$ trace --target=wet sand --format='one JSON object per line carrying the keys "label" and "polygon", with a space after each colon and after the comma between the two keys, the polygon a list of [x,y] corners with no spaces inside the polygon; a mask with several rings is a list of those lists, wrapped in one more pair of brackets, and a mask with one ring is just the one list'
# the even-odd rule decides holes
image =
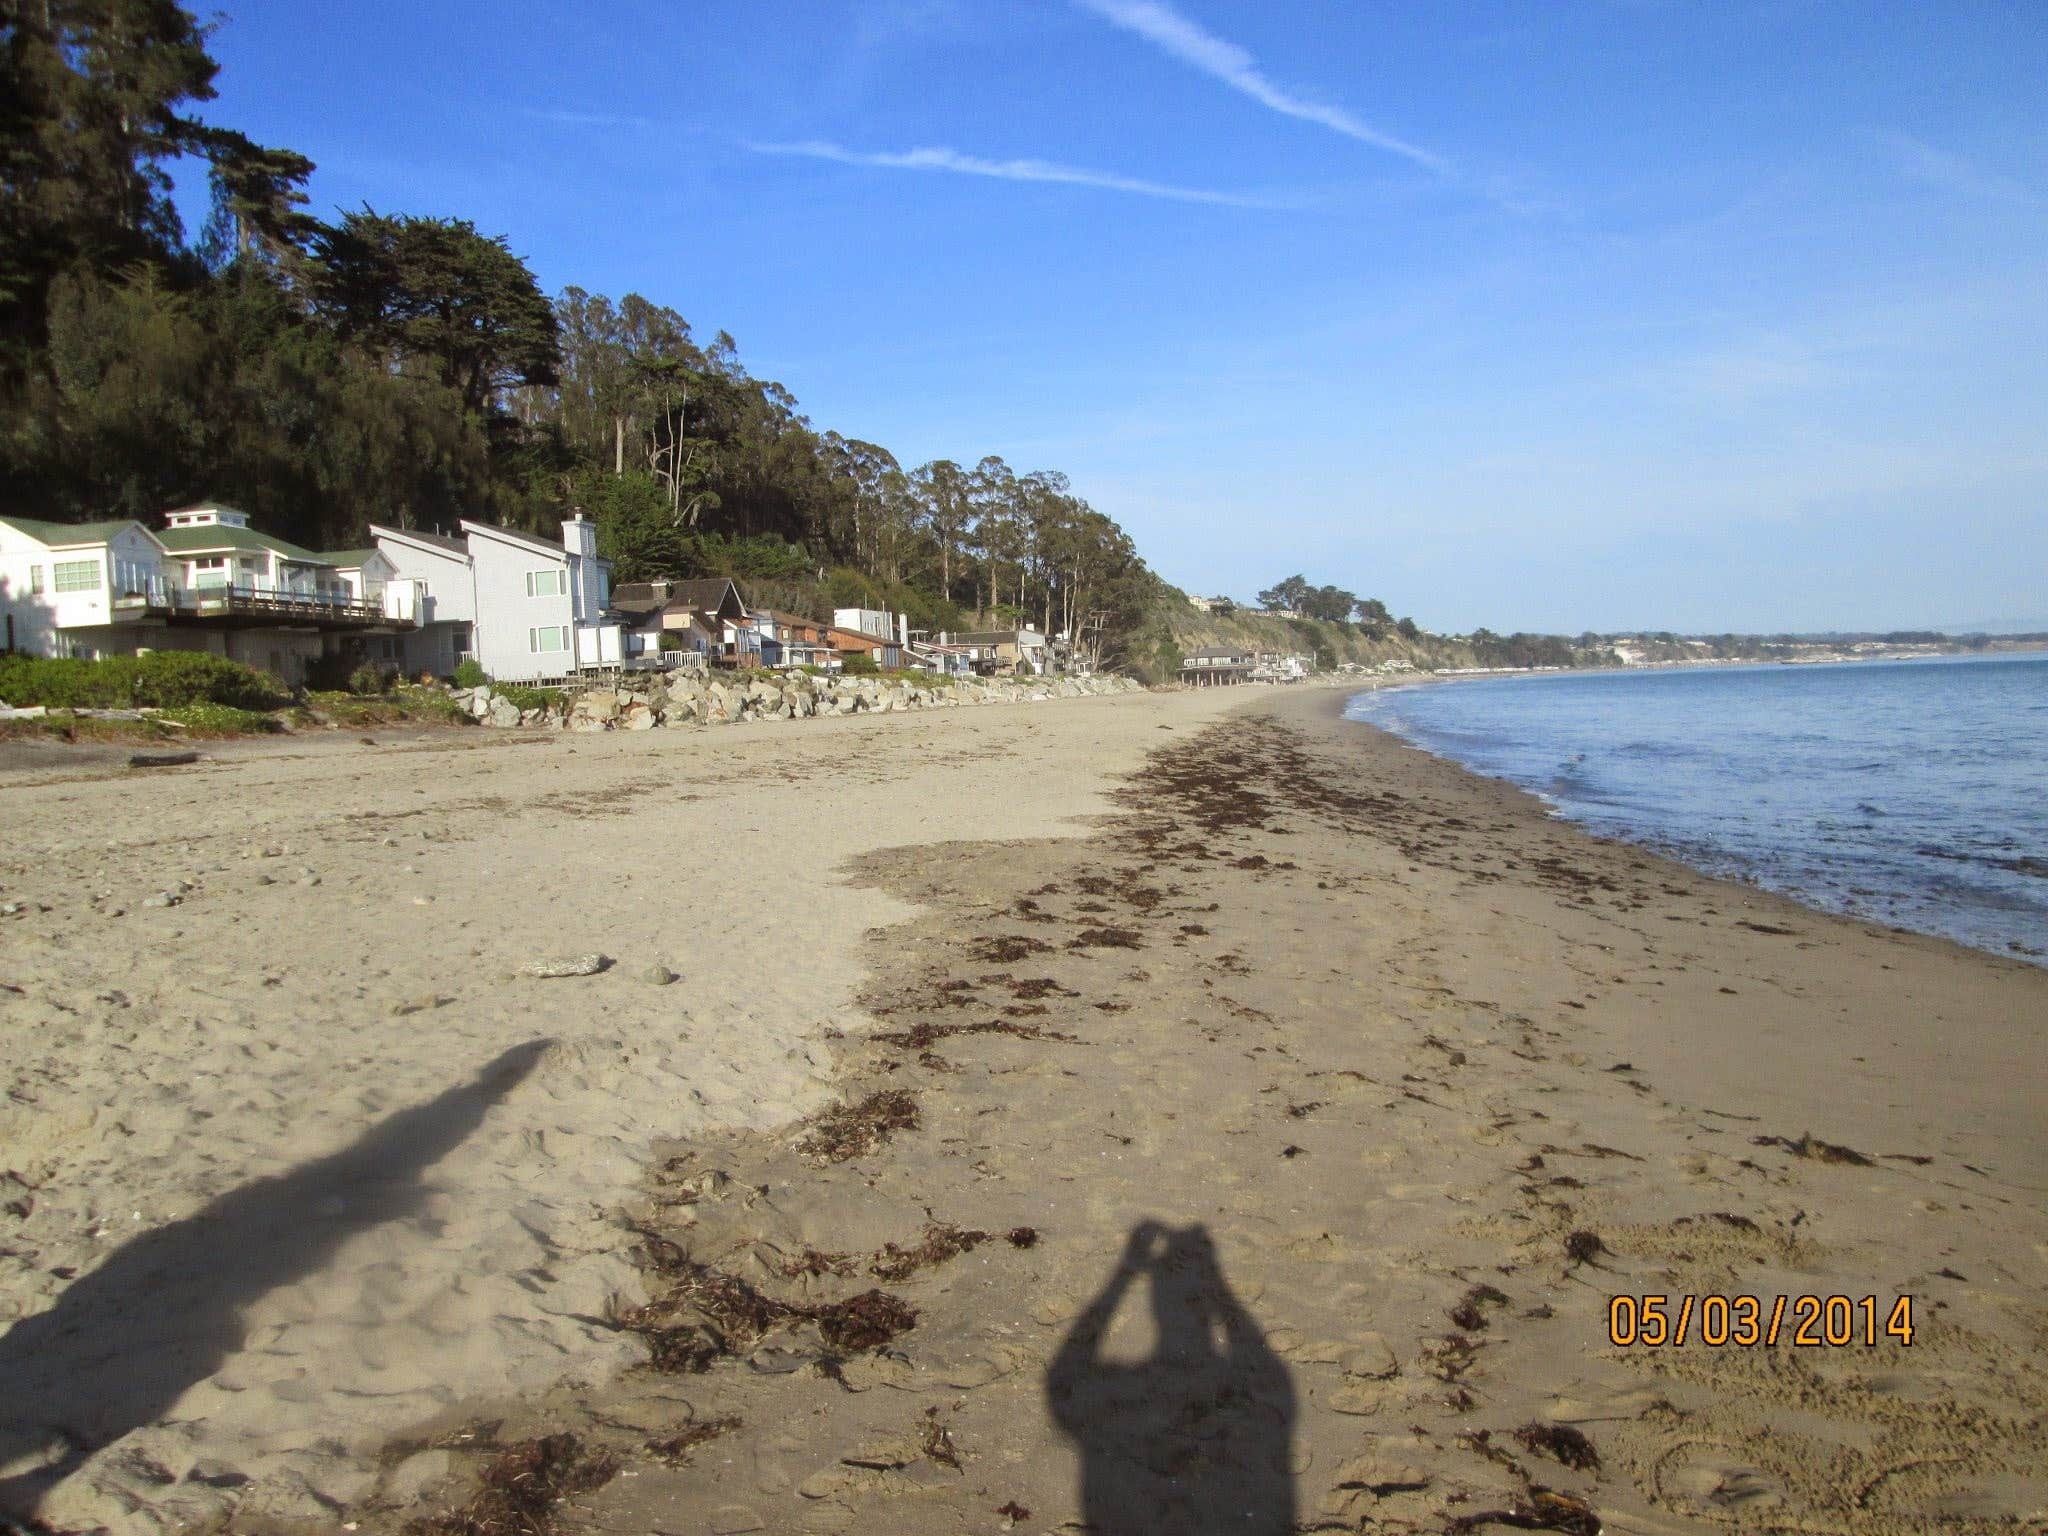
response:
{"label": "wet sand", "polygon": [[[813,747],[809,726],[660,745],[618,742],[519,788],[502,823],[464,807],[500,765],[435,763],[426,792],[471,877],[518,852],[639,874],[624,850],[668,849],[667,871],[712,848],[717,891],[769,869],[830,916],[802,940],[701,900],[697,927],[661,952],[718,1010],[614,973],[544,986],[612,988],[575,1051],[517,1052],[539,1029],[526,993],[480,973],[431,1061],[444,1096],[387,1089],[391,1104],[440,1106],[385,1136],[437,1192],[432,1216],[497,1234],[451,1277],[421,1211],[386,1213],[351,1241],[403,1252],[408,1283],[472,1297],[421,1343],[442,1390],[353,1404],[331,1448],[327,1496],[364,1530],[503,1528],[505,1489],[556,1483],[563,1531],[1425,1530],[1965,1532],[2033,1529],[2048,1511],[2048,1158],[2040,1021],[2048,1016],[2048,972],[1813,912],[1554,823],[1536,802],[1337,718],[1340,691],[1217,692],[865,722]],[[275,1492],[304,1456],[236,1461],[200,1383],[73,1480],[151,1520],[176,1499],[114,1475],[121,1445],[155,1454],[188,1507],[253,1531],[306,1513]],[[1878,1344],[1819,1347],[1705,1345],[1612,1345],[1611,1297],[1742,1295],[1875,1297]],[[398,1295],[333,1277],[364,1273],[321,1252],[299,1279],[234,1303],[275,1323],[229,1354],[384,1336]],[[628,954],[573,908],[523,936]],[[446,945],[397,922],[379,963],[448,963]],[[301,1142],[328,1146],[370,1116],[314,1115]],[[306,1188],[352,1187],[349,1170],[298,1162]],[[1911,1345],[1882,1333],[1898,1296],[1913,1297]],[[556,1203],[527,1226],[516,1193],[539,1183]],[[265,1498],[207,1480],[245,1465]],[[293,1423],[316,1423],[333,1396],[314,1391]],[[660,904],[640,877],[613,895]]]}

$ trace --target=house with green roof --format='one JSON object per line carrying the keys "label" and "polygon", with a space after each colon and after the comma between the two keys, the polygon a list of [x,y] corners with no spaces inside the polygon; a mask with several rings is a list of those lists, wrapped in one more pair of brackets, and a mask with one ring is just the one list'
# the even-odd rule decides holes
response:
{"label": "house with green roof", "polygon": [[312,662],[326,655],[364,655],[414,626],[414,593],[377,550],[317,553],[252,528],[248,513],[213,502],[173,510],[155,533],[132,520],[67,524],[0,514],[0,641],[9,649],[44,655],[100,656],[149,649],[205,650],[232,657],[299,683]]}

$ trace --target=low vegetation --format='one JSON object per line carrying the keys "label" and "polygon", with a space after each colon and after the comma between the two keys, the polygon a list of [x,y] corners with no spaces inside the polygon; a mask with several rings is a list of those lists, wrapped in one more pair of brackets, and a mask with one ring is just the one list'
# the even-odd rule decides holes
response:
{"label": "low vegetation", "polygon": [[196,705],[216,705],[249,712],[276,709],[291,703],[290,694],[276,678],[220,656],[200,652],[160,651],[94,661],[0,655],[0,699],[15,707],[43,706],[75,709],[184,708]]}

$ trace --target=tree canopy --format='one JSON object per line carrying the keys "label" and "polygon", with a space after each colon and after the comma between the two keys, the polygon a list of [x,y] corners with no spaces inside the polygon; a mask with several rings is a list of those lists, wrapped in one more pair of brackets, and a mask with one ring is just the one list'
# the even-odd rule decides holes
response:
{"label": "tree canopy", "polygon": [[[205,29],[176,0],[39,0],[0,7],[0,499],[45,518],[156,517],[166,506],[212,497],[249,507],[272,532],[314,546],[361,543],[369,521],[442,528],[467,515],[545,532],[576,509],[591,514],[620,580],[713,573],[742,575],[787,607],[887,603],[928,627],[964,627],[973,617],[1101,636],[1110,660],[1162,590],[1125,534],[1054,470],[1018,471],[991,454],[905,466],[885,447],[815,426],[782,384],[752,375],[726,332],[703,340],[679,312],[635,293],[615,299],[570,285],[551,300],[509,240],[451,212],[350,211],[326,221],[307,211],[311,161],[195,115],[215,94]],[[189,239],[170,198],[173,167],[204,166],[212,215]]]}

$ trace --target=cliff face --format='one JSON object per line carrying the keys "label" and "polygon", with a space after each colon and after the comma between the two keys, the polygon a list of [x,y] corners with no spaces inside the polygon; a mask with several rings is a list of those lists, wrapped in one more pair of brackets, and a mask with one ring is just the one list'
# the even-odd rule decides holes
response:
{"label": "cliff face", "polygon": [[1481,666],[1471,646],[1424,634],[1411,642],[1390,631],[1378,639],[1356,624],[1283,618],[1244,609],[1227,616],[1206,614],[1171,594],[1160,605],[1132,661],[1154,681],[1172,679],[1186,654],[1210,648],[1295,654],[1318,660],[1324,668],[1350,662],[1371,667],[1390,660],[1406,660],[1419,670]]}

